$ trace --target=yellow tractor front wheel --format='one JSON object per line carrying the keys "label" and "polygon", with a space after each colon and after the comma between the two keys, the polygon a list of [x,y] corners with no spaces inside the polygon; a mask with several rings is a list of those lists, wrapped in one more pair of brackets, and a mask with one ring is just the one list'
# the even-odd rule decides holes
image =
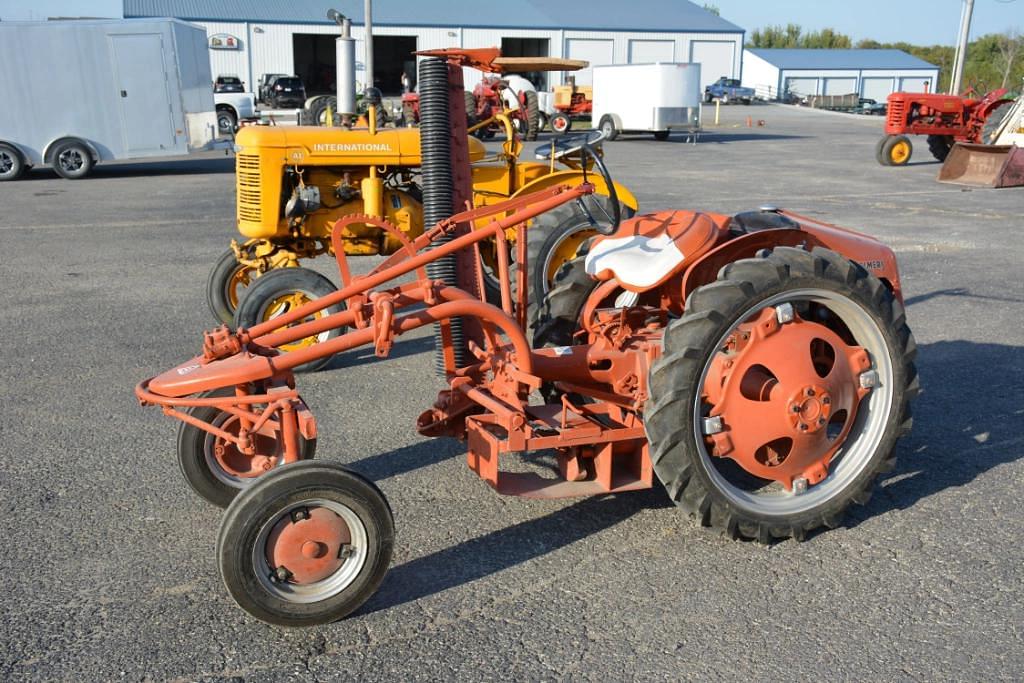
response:
{"label": "yellow tractor front wheel", "polygon": [[[309,302],[335,292],[336,286],[322,274],[305,268],[298,267],[273,270],[261,276],[245,291],[235,313],[234,323],[236,327],[250,328],[257,324],[270,321]],[[340,327],[283,345],[279,349],[286,352],[301,349],[337,337],[344,331]],[[297,367],[296,372],[309,372],[317,370],[328,364],[332,359],[328,356]],[[301,322],[309,322],[343,310],[343,306],[339,304],[304,318]]]}
{"label": "yellow tractor front wheel", "polygon": [[883,165],[894,166],[899,166],[906,165],[910,160],[912,153],[912,144],[909,138],[903,135],[884,137],[879,152],[879,159]]}
{"label": "yellow tractor front wheel", "polygon": [[207,300],[209,308],[215,319],[224,324],[231,324],[239,301],[246,288],[259,276],[255,269],[238,262],[233,249],[228,249],[219,258],[210,272],[207,282]]}

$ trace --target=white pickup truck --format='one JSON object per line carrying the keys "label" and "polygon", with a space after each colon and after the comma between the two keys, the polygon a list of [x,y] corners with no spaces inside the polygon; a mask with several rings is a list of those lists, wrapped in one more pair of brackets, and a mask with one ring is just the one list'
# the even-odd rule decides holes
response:
{"label": "white pickup truck", "polygon": [[236,129],[239,120],[255,116],[255,99],[253,93],[248,92],[244,93],[214,93],[214,99],[216,108],[218,131],[222,134],[233,133]]}

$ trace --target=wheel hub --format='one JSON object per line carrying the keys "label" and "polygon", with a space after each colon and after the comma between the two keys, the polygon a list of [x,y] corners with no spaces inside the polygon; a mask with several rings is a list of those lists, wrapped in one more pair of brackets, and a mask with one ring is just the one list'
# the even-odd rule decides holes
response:
{"label": "wheel hub", "polygon": [[[274,468],[280,460],[280,443],[274,437],[262,434],[255,434],[252,438],[255,454],[247,454],[240,450],[236,443],[216,436],[213,446],[213,456],[219,466],[230,475],[240,478],[256,478]],[[240,420],[233,416],[221,425],[221,429],[234,435],[240,434]]]}
{"label": "wheel hub", "polygon": [[272,581],[284,581],[297,584],[309,584],[324,580],[340,569],[351,555],[352,534],[345,521],[333,511],[322,507],[310,507],[294,510],[278,521],[270,533],[266,547],[266,559],[271,570]]}
{"label": "wheel hub", "polygon": [[851,427],[861,398],[870,391],[859,378],[872,367],[867,352],[861,347],[847,344],[840,336],[825,325],[804,320],[787,305],[765,308],[753,319],[740,325],[711,362],[703,389],[704,400],[711,406],[704,433],[714,456],[730,458],[755,477],[778,482],[791,491],[800,492],[805,484],[794,489],[794,481],[803,480],[812,486],[827,477],[829,463],[842,444]]}

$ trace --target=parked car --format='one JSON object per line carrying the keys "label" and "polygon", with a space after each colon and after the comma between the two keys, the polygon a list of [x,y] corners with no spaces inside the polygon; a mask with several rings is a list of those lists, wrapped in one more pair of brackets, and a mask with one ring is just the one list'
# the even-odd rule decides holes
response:
{"label": "parked car", "polygon": [[704,97],[704,101],[709,103],[717,99],[724,104],[731,102],[741,101],[744,104],[749,105],[755,96],[755,91],[751,88],[742,87],[739,80],[725,77],[721,77],[714,83],[705,87]]}
{"label": "parked car", "polygon": [[213,91],[216,93],[244,92],[244,83],[236,76],[229,76],[219,75],[214,82]]}
{"label": "parked car", "polygon": [[284,77],[288,77],[288,74],[274,73],[269,74],[263,74],[260,79],[257,92],[257,98],[260,103],[266,103],[269,101],[270,93],[276,79]]}
{"label": "parked car", "polygon": [[300,108],[304,105],[306,97],[304,87],[301,80],[298,77],[292,76],[277,78],[270,89],[270,95],[267,100],[269,105],[273,108],[278,109],[291,107]]}

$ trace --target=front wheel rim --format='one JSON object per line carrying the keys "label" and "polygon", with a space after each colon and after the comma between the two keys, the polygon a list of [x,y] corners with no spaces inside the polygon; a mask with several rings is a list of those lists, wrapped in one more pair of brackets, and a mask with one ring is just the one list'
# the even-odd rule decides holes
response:
{"label": "front wheel rim", "polygon": [[261,586],[274,597],[288,602],[306,604],[318,602],[334,597],[352,585],[366,564],[369,556],[369,537],[365,524],[351,507],[338,501],[321,498],[313,498],[291,504],[270,518],[260,529],[253,547],[251,557],[253,571]]}
{"label": "front wheel rim", "polygon": [[[203,450],[204,460],[207,468],[216,480],[230,488],[243,489],[251,485],[259,477],[283,462],[281,443],[276,439],[258,433],[254,438],[257,455],[248,456],[240,452],[235,444],[211,433],[204,434]],[[236,416],[222,412],[211,422],[214,426],[235,435],[239,433],[240,422]]]}
{"label": "front wheel rim", "polygon": [[899,164],[906,162],[910,155],[909,150],[909,145],[904,141],[900,141],[893,145],[890,154],[890,158],[894,163]]}
{"label": "front wheel rim", "polygon": [[[747,481],[743,487],[729,473],[729,466],[723,463],[724,459],[711,454],[705,441],[705,425],[706,411],[702,392],[718,351],[707,360],[700,376],[693,414],[694,435],[702,468],[715,484],[717,489],[734,505],[755,514],[774,516],[800,514],[824,505],[846,491],[869,465],[884,435],[893,406],[895,370],[884,335],[879,325],[864,308],[848,298],[830,290],[808,288],[780,293],[749,308],[721,337],[713,348],[720,349],[741,323],[767,308],[776,308],[808,302],[822,306],[838,317],[853,336],[854,341],[867,351],[871,364],[870,375],[861,376],[862,385],[868,377],[875,385],[857,404],[856,413],[848,432],[841,438],[838,450],[831,458],[826,477],[816,484],[795,487],[790,491],[775,483],[753,492]],[[744,470],[743,475],[752,476]]]}
{"label": "front wheel rim", "polygon": [[[257,316],[261,322],[266,322],[285,314],[318,298],[316,294],[303,290],[295,290],[279,294],[271,298],[262,305]],[[279,349],[286,352],[308,347],[316,343],[328,340],[331,332],[326,331],[316,335],[312,335],[293,342],[281,345]],[[318,311],[295,325],[321,318],[325,315],[325,311]]]}

